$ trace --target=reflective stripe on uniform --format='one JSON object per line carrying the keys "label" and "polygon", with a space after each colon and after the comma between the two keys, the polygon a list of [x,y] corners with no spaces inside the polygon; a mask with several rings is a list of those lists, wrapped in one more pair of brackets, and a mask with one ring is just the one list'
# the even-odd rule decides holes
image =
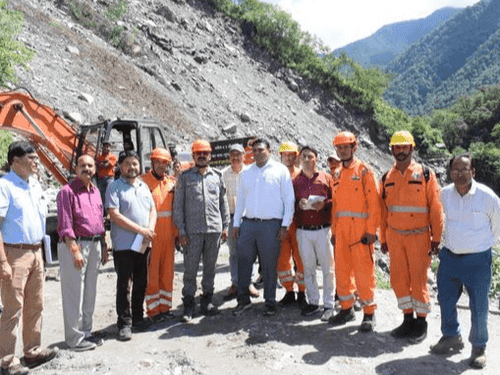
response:
{"label": "reflective stripe on uniform", "polygon": [[172,211],[158,211],[157,214],[157,218],[171,217],[172,215]]}
{"label": "reflective stripe on uniform", "polygon": [[398,301],[398,307],[402,310],[413,309],[413,305],[412,298],[411,296],[408,296],[400,298],[396,301]]}
{"label": "reflective stripe on uniform", "polygon": [[299,285],[305,285],[304,282],[304,274],[299,272],[296,272],[295,277],[295,282]]}
{"label": "reflective stripe on uniform", "polygon": [[390,206],[387,208],[388,212],[407,213],[425,213],[425,214],[429,212],[429,210],[427,207],[415,206],[396,206],[392,205],[394,206]]}
{"label": "reflective stripe on uniform", "polygon": [[427,314],[431,312],[430,303],[426,303],[419,301],[414,298],[412,298],[413,306],[414,306],[414,310],[417,314],[419,313],[423,314]]}
{"label": "reflective stripe on uniform", "polygon": [[286,270],[288,271],[284,271],[278,272],[278,276],[279,280],[281,283],[288,282],[292,282],[294,281],[294,277],[292,271],[290,270]]}
{"label": "reflective stripe on uniform", "polygon": [[339,294],[339,301],[347,301],[355,298],[353,294],[345,296],[340,296]]}
{"label": "reflective stripe on uniform", "polygon": [[336,214],[337,217],[351,217],[364,218],[368,218],[369,216],[369,214],[365,212],[361,212],[345,211],[340,211],[336,212]]}
{"label": "reflective stripe on uniform", "polygon": [[403,235],[407,235],[420,234],[425,232],[429,230],[429,227],[426,227],[408,230],[403,230],[397,229],[391,226],[389,228],[395,232]]}

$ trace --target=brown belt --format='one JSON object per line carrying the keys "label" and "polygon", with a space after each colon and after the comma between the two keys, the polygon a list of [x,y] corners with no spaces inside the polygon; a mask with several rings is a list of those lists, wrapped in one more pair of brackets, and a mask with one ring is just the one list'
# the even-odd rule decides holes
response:
{"label": "brown belt", "polygon": [[18,249],[35,250],[37,250],[42,247],[40,246],[42,245],[41,243],[35,244],[14,244],[4,243],[4,247],[8,247]]}

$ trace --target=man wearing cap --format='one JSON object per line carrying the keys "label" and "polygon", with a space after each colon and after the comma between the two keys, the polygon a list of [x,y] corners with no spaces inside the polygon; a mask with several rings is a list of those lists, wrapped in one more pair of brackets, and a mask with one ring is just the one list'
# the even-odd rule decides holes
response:
{"label": "man wearing cap", "polygon": [[[105,141],[102,145],[102,150],[101,154],[97,156],[96,161],[96,165],[97,183],[101,198],[104,203],[107,187],[113,182],[115,174],[115,167],[117,164],[117,158],[114,154],[110,152],[111,148],[110,142]],[[107,212],[104,210],[105,214]]]}
{"label": "man wearing cap", "polygon": [[172,309],[172,300],[174,273],[175,239],[178,230],[173,221],[173,205],[176,180],[173,176],[169,176],[167,172],[172,160],[168,150],[161,148],[155,148],[151,153],[150,157],[152,168],[149,172],[140,177],[150,189],[155,205],[157,213],[157,220],[155,230],[156,235],[152,243],[148,268],[148,282],[145,296],[147,315],[157,321],[173,316]]}
{"label": "man wearing cap", "polygon": [[[229,159],[230,165],[226,167],[222,170],[223,179],[225,184],[230,213],[230,220],[228,234],[232,233],[234,215],[236,203],[236,196],[241,174],[247,168],[243,163],[243,158],[245,154],[245,150],[241,144],[232,144],[229,150]],[[223,299],[227,301],[237,297],[238,273],[238,265],[236,245],[236,241],[230,235],[228,239],[230,272],[231,278],[231,286],[227,295],[226,294]],[[249,287],[250,288],[249,292],[251,297],[259,297],[259,293],[251,283]]]}
{"label": "man wearing cap", "polygon": [[339,157],[342,161],[342,167],[337,169],[333,177],[333,183],[334,189],[332,209],[332,238],[335,248],[335,269],[338,293],[341,310],[328,321],[334,325],[342,325],[355,319],[355,315],[353,307],[355,302],[355,291],[357,290],[364,314],[359,330],[364,333],[374,330],[376,304],[374,299],[376,286],[374,254],[374,243],[377,238],[376,234],[380,221],[380,207],[377,182],[373,172],[369,166],[354,157],[358,145],[357,140],[353,133],[342,131],[334,138],[333,143]]}
{"label": "man wearing cap", "polygon": [[93,158],[88,155],[82,155],[77,160],[76,177],[73,181],[63,187],[57,197],[58,221],[58,233],[61,240],[58,246],[58,256],[60,268],[63,314],[64,319],[65,341],[69,348],[75,351],[82,351],[91,350],[102,344],[102,339],[96,337],[91,334],[96,295],[98,271],[101,263],[105,264],[107,260],[107,248],[103,223],[103,216],[102,201],[98,190],[91,181],[95,173],[95,166]]}
{"label": "man wearing cap", "polygon": [[201,258],[203,262],[202,293],[200,300],[200,312],[204,315],[214,315],[219,312],[212,302],[214,288],[215,268],[221,242],[228,239],[229,211],[225,186],[221,172],[209,166],[212,151],[210,143],[204,140],[196,140],[191,147],[195,166],[185,171],[180,175],[174,201],[174,220],[178,228],[180,243],[184,250],[184,285],[182,290],[184,309],[182,320],[187,323],[193,318],[195,309],[196,276]]}
{"label": "man wearing cap", "polygon": [[290,174],[284,165],[270,159],[271,151],[269,141],[262,139],[256,139],[252,146],[255,163],[242,173],[238,190],[234,221],[233,237],[237,239],[238,263],[238,305],[233,311],[233,315],[240,315],[251,307],[251,302],[248,293],[248,288],[250,284],[253,263],[259,253],[264,276],[264,291],[265,305],[262,312],[264,316],[272,316],[276,314],[276,303],[277,261],[280,252],[281,244],[285,239],[293,218],[295,198]]}
{"label": "man wearing cap", "polygon": [[391,139],[390,146],[396,164],[383,175],[380,192],[382,213],[380,233],[381,251],[389,254],[391,271],[390,275],[391,285],[396,295],[399,307],[404,313],[403,323],[391,332],[392,336],[399,338],[409,338],[412,343],[422,342],[427,336],[427,326],[426,317],[431,307],[427,281],[427,273],[431,264],[430,251],[436,252],[440,243],[443,230],[443,210],[440,198],[440,189],[434,172],[413,160],[412,156],[415,143],[412,135],[407,131],[397,131]]}
{"label": "man wearing cap", "polygon": [[26,374],[30,371],[15,357],[18,325],[22,322],[24,362],[29,366],[35,366],[51,360],[56,354],[55,349],[41,349],[41,333],[44,287],[43,257],[41,251],[45,230],[45,219],[47,208],[47,200],[36,178],[38,157],[33,146],[25,141],[11,143],[8,151],[7,158],[11,171],[0,179],[0,272],[1,294],[4,307],[0,320],[0,357],[2,374]]}
{"label": "man wearing cap", "polygon": [[[305,296],[304,271],[303,263],[299,251],[296,234],[296,227],[294,222],[292,222],[286,238],[282,243],[277,268],[278,278],[280,282],[286,290],[285,296],[279,302],[279,306],[286,306],[291,305],[297,302],[299,308],[303,309],[307,304]],[[287,167],[292,179],[292,180],[300,173],[300,169],[295,166],[299,154],[298,147],[294,142],[287,141],[281,145],[279,151],[282,163]],[[295,298],[294,283],[296,283],[298,291],[297,298]],[[296,267],[294,275],[292,259]]]}
{"label": "man wearing cap", "polygon": [[[129,341],[132,337],[132,330],[141,331],[147,328],[149,324],[148,320],[144,318],[144,301],[147,284],[147,266],[150,244],[155,236],[155,227],[157,218],[155,204],[148,186],[139,178],[140,168],[139,157],[135,151],[129,150],[120,153],[118,162],[120,170],[120,178],[112,182],[107,190],[106,197],[106,204],[111,220],[111,239],[113,243],[113,255],[115,268],[117,275],[116,312],[117,310],[118,341]],[[131,297],[130,295],[131,283],[132,287]]]}
{"label": "man wearing cap", "polygon": [[333,176],[336,169],[340,167],[343,164],[335,151],[334,153],[330,154],[327,159],[328,166],[331,176]]}

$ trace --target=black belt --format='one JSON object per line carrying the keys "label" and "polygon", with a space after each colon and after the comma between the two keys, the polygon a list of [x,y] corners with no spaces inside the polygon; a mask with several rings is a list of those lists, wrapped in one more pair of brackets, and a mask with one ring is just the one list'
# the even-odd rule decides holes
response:
{"label": "black belt", "polygon": [[253,218],[243,217],[243,220],[245,220],[259,222],[265,222],[275,220],[282,220],[280,219],[275,218],[271,219],[267,219]]}
{"label": "black belt", "polygon": [[79,236],[76,238],[78,242],[79,241],[91,241],[95,242],[103,240],[101,235],[96,235],[94,236]]}
{"label": "black belt", "polygon": [[314,231],[319,230],[330,227],[332,225],[330,224],[325,224],[323,225],[319,225],[313,226],[315,225],[307,226],[309,225],[301,226],[297,226],[297,229],[307,230]]}

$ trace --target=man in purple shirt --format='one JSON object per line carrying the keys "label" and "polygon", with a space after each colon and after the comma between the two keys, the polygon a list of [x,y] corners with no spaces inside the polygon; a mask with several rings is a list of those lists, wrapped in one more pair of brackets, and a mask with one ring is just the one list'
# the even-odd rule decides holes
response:
{"label": "man in purple shirt", "polygon": [[57,198],[58,216],[58,231],[61,241],[58,247],[58,254],[60,269],[64,321],[65,331],[65,343],[74,351],[82,351],[91,350],[102,344],[102,339],[92,335],[92,317],[94,311],[98,271],[100,263],[105,264],[107,260],[107,246],[105,240],[105,230],[103,224],[103,209],[101,197],[98,189],[93,185],[92,180],[95,173],[95,162],[89,155],[81,155],[77,161],[76,172],[77,176],[73,181],[62,188]]}

